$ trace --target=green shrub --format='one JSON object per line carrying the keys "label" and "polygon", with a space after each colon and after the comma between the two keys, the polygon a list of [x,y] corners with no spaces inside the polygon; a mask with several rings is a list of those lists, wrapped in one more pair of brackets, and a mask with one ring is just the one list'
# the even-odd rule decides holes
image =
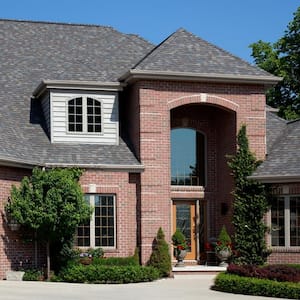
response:
{"label": "green shrub", "polygon": [[86,266],[78,264],[73,264],[63,269],[56,278],[55,281],[60,281],[76,283],[127,283],[140,282],[151,281],[155,280],[159,278],[159,271],[153,267],[131,266],[112,266],[96,265],[94,264]]}
{"label": "green shrub", "polygon": [[225,292],[233,293],[238,294],[244,294],[258,296],[272,297],[283,298],[296,299],[300,299],[300,283],[283,282],[279,282],[272,280],[243,277],[236,275],[225,273],[220,273],[215,280],[215,284],[213,287],[213,289]]}
{"label": "green shrub", "polygon": [[300,269],[297,267],[286,265],[270,265],[262,266],[244,265],[240,265],[230,264],[227,269],[227,273],[233,274],[246,277],[253,277],[257,278],[264,279],[274,280],[282,282],[286,281],[287,282],[300,282]]}
{"label": "green shrub", "polygon": [[33,269],[28,269],[30,270],[26,270],[24,275],[23,277],[23,281],[38,281],[43,280],[44,276],[43,272],[41,270]]}
{"label": "green shrub", "polygon": [[131,256],[129,257],[119,257],[101,258],[94,258],[92,262],[93,265],[113,266],[139,266],[139,262],[136,257],[137,256]]}
{"label": "green shrub", "polygon": [[155,238],[153,250],[149,260],[148,265],[154,267],[158,269],[162,277],[166,277],[169,276],[171,269],[171,259],[169,251],[169,247],[166,241],[165,240],[165,236],[163,231],[162,228],[159,228],[156,239]]}

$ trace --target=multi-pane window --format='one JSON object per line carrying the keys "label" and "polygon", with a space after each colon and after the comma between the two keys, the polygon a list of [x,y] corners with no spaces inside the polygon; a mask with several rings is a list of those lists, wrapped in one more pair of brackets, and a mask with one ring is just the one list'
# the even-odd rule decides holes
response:
{"label": "multi-pane window", "polygon": [[93,214],[90,221],[77,227],[77,246],[84,247],[115,247],[115,195],[101,195],[89,194],[91,195],[86,195],[86,199],[89,205],[93,207]]}
{"label": "multi-pane window", "polygon": [[287,247],[294,246],[300,246],[300,196],[279,196],[272,199],[271,214],[271,230],[272,246],[283,246]]}
{"label": "multi-pane window", "polygon": [[78,97],[68,101],[68,132],[86,132],[93,133],[97,132],[98,133],[102,131],[101,112],[101,101],[88,97]]}

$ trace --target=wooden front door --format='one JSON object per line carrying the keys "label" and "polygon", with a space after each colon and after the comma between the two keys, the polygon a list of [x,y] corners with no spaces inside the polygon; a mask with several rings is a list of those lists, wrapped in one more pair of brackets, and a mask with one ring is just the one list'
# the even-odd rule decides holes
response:
{"label": "wooden front door", "polygon": [[187,242],[190,246],[187,250],[187,256],[184,258],[187,260],[196,260],[197,258],[196,240],[197,236],[196,229],[196,205],[195,201],[181,201],[173,200],[173,234],[178,228],[182,231],[186,238]]}

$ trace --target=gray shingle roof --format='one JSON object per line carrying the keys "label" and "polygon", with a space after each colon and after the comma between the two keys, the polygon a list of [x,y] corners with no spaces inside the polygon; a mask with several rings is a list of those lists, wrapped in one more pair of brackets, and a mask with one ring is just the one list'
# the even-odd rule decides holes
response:
{"label": "gray shingle roof", "polygon": [[120,165],[139,165],[139,163],[121,138],[120,146],[86,145],[65,145],[51,144],[43,128],[43,118],[40,107],[35,102],[30,100],[33,92],[42,79],[57,80],[76,80],[112,82],[133,65],[154,46],[138,36],[123,34],[109,27],[60,24],[53,23],[0,20],[0,108],[0,160],[7,160],[32,164],[63,163],[68,164],[97,164]]}
{"label": "gray shingle roof", "polygon": [[266,128],[267,136],[266,134],[267,142],[267,153],[270,153],[273,145],[276,141],[281,135],[286,128],[287,125],[287,121],[279,117],[274,113],[270,111],[267,110],[266,115]]}
{"label": "gray shingle roof", "polygon": [[180,72],[204,74],[234,75],[251,76],[268,76],[272,77],[273,76],[261,69],[251,65],[241,59],[218,47],[207,42],[183,29],[179,29],[155,48],[133,68],[137,70],[147,70]]}
{"label": "gray shingle roof", "polygon": [[266,76],[272,78],[269,74],[216,47],[181,29],[176,32],[153,50],[154,45],[135,35],[121,33],[110,27],[39,22],[0,20],[0,128],[0,161],[22,162],[30,164],[50,164],[115,165],[136,166],[140,164],[121,138],[119,146],[89,145],[69,145],[51,144],[45,130],[43,115],[37,101],[30,100],[32,94],[41,80],[76,81],[118,82],[119,77],[135,66],[136,70],[155,70],[220,74],[233,74],[239,76]]}
{"label": "gray shingle roof", "polygon": [[[251,177],[267,182],[271,182],[289,180],[299,180],[300,178],[300,120],[288,122],[283,131],[283,122],[277,121],[278,129],[281,133],[272,146],[266,160],[261,164]],[[268,134],[274,132],[275,126],[270,133],[268,130]]]}

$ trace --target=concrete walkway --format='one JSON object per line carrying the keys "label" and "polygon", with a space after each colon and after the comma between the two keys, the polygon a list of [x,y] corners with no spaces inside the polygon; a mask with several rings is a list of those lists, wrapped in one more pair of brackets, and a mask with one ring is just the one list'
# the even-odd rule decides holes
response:
{"label": "concrete walkway", "polygon": [[0,300],[7,300],[75,300],[79,299],[94,300],[98,299],[109,300],[136,300],[134,299],[149,300],[159,299],[168,300],[197,300],[201,299],[218,300],[224,300],[228,299],[235,300],[262,300],[279,299],[277,298],[271,298],[247,296],[228,294],[210,290],[210,287],[213,283],[214,275],[179,275],[172,279],[165,279],[154,282],[122,285],[104,285],[55,283],[34,282],[0,281]]}

